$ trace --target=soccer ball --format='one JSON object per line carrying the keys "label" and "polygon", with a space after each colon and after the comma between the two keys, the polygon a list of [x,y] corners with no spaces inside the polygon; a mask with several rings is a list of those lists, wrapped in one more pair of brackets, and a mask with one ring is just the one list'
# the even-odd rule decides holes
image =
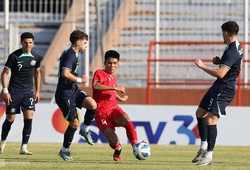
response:
{"label": "soccer ball", "polygon": [[135,144],[133,147],[133,153],[135,157],[139,160],[145,160],[149,158],[151,153],[151,151],[150,147],[147,143],[143,142],[142,142]]}

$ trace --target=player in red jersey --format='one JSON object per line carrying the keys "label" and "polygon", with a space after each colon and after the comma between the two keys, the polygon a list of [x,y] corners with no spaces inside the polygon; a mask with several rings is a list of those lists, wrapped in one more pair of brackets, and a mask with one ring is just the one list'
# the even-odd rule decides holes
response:
{"label": "player in red jersey", "polygon": [[[125,127],[127,136],[132,146],[138,142],[137,137],[137,133],[127,113],[124,112],[118,105],[116,100],[124,102],[128,100],[128,97],[125,92],[125,87],[121,86],[117,86],[116,77],[113,75],[117,69],[119,65],[120,54],[116,51],[110,50],[105,53],[105,62],[104,60],[105,69],[98,69],[94,74],[92,87],[93,91],[93,96],[98,106],[95,118],[96,123],[101,132],[105,135],[109,142],[110,147],[115,150],[113,157],[114,161],[121,161],[121,154],[122,148],[118,137],[115,131],[115,127]],[[122,95],[117,94],[118,91]]]}

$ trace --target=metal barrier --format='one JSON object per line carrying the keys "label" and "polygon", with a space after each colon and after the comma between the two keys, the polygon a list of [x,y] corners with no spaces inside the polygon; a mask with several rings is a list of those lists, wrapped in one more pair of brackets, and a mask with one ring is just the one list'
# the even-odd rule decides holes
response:
{"label": "metal barrier", "polygon": [[[165,59],[167,58],[161,59],[152,57],[153,53],[153,47],[156,45],[171,45],[169,46],[178,45],[223,45],[223,43],[221,42],[180,42],[161,42],[151,41],[149,47],[148,59],[147,76],[147,104],[150,104],[151,92],[151,86],[154,85],[212,85],[213,81],[184,81],[186,80],[180,81],[152,81],[151,78],[151,65],[152,63],[163,62],[186,62],[190,63],[194,62],[194,59],[179,59],[173,58]],[[243,82],[242,79],[242,71],[241,71],[238,77],[236,85],[237,85],[237,91],[236,95],[237,99],[237,106],[241,106],[241,86],[245,86],[250,84],[249,82]],[[245,42],[241,43],[241,45],[244,50],[245,45],[249,45],[250,43],[250,42]],[[203,62],[212,62],[212,59],[202,59]],[[250,61],[250,60],[244,60],[243,58],[243,63],[249,63]]]}

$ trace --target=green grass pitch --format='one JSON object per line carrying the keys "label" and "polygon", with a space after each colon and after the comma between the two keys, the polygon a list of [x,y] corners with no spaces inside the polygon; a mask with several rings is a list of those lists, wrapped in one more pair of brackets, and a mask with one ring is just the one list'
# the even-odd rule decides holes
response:
{"label": "green grass pitch", "polygon": [[200,169],[219,170],[246,170],[250,168],[250,146],[216,146],[214,154],[214,162],[212,165],[204,167],[199,167],[190,162],[198,150],[198,146],[161,145],[150,145],[151,149],[151,155],[149,159],[145,160],[137,160],[133,155],[131,146],[127,144],[123,144],[122,158],[122,162],[114,162],[112,158],[113,150],[106,144],[96,144],[92,146],[85,144],[72,143],[71,150],[74,161],[70,162],[62,160],[58,155],[58,153],[62,145],[58,143],[30,143],[28,148],[34,155],[20,155],[19,153],[20,143],[7,143],[4,152],[0,157],[0,169],[26,169],[24,170],[44,169],[48,170],[53,169],[86,169],[93,170],[97,169],[106,170],[149,170],[192,170]]}

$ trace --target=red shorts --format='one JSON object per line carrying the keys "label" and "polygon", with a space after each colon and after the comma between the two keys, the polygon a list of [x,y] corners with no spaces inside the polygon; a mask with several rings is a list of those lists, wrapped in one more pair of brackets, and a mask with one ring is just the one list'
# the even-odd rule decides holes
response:
{"label": "red shorts", "polygon": [[109,128],[113,128],[120,126],[115,123],[115,122],[118,117],[123,114],[126,114],[119,106],[114,108],[113,108],[110,110],[97,109],[97,112],[95,117],[95,121],[97,125],[100,130],[100,131],[104,133],[105,129]]}

